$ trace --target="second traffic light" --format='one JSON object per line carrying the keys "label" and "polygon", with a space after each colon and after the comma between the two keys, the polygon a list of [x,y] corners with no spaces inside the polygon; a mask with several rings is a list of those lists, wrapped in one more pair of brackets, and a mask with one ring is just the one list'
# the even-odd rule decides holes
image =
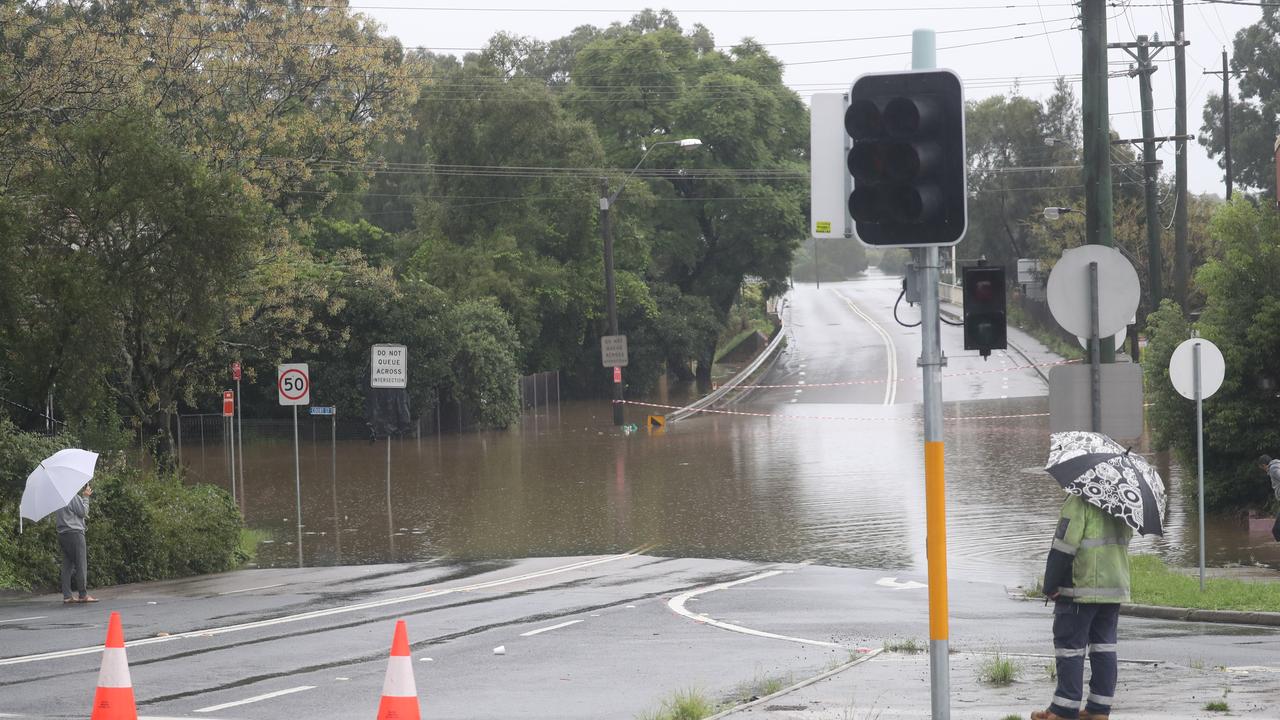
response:
{"label": "second traffic light", "polygon": [[1007,349],[1006,287],[1005,272],[1003,267],[973,266],[962,269],[964,349],[969,350],[979,350],[983,357],[989,356],[993,349]]}
{"label": "second traffic light", "polygon": [[953,245],[961,240],[967,227],[967,167],[965,149],[963,88],[959,77],[951,71],[935,70],[863,75],[853,83],[845,116],[845,130],[853,142],[845,161],[854,185],[847,204],[857,237],[866,244],[877,246],[912,246]]}

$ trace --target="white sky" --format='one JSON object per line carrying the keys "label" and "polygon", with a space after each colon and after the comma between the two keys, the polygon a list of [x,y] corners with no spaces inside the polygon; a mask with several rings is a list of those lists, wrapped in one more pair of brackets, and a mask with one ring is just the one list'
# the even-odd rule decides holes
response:
{"label": "white sky", "polygon": [[[1081,35],[1076,26],[1077,6],[1066,0],[683,0],[679,3],[653,4],[632,0],[351,0],[351,8],[376,18],[405,44],[459,56],[483,46],[496,32],[504,31],[548,41],[567,35],[574,27],[586,24],[603,27],[615,21],[625,22],[647,6],[673,10],[686,32],[699,22],[711,30],[718,46],[731,46],[745,37],[755,38],[786,64],[785,82],[805,99],[818,92],[841,92],[862,72],[909,69],[910,31],[926,27],[938,31],[938,66],[955,70],[965,79],[970,99],[1010,92],[1019,78],[1024,96],[1047,96],[1057,75],[1079,76],[1081,68]],[[1259,20],[1261,9],[1186,0],[1189,132],[1198,133],[1206,95],[1221,90],[1221,77],[1201,73],[1221,68],[1221,52],[1238,30]],[[1108,42],[1132,41],[1138,34],[1159,35],[1161,40],[1173,40],[1171,0],[1126,0],[1126,8],[1109,8]],[[1141,137],[1141,121],[1137,78],[1112,79],[1110,97],[1113,128],[1123,137]],[[1174,135],[1174,81],[1172,49],[1163,50],[1153,83],[1156,135]],[[1190,144],[1189,191],[1223,193],[1221,171],[1194,140]],[[1173,173],[1174,149],[1172,142],[1159,150],[1166,174]],[[1112,70],[1124,70],[1131,58],[1122,50],[1111,50]],[[989,41],[1002,41],[969,47],[947,47]]]}

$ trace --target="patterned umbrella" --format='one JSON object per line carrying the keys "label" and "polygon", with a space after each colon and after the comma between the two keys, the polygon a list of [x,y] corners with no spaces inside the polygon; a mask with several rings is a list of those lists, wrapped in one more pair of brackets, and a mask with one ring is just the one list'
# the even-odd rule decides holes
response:
{"label": "patterned umbrella", "polygon": [[1142,535],[1163,535],[1162,522],[1166,501],[1165,486],[1157,471],[1141,456],[1134,454],[1104,434],[1080,431],[1054,433],[1051,437],[1051,448],[1046,470],[1067,492],[1077,495],[1125,522]]}

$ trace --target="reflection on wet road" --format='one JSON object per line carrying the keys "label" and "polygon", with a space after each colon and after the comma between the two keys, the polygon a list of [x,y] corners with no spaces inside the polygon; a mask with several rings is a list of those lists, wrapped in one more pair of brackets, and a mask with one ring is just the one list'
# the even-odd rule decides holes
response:
{"label": "reflection on wet road", "polygon": [[[325,433],[302,456],[304,556],[307,565],[414,561],[433,557],[496,558],[614,553],[654,542],[661,555],[817,563],[849,567],[924,569],[924,506],[917,329],[899,326],[892,315],[899,280],[874,277],[863,281],[796,287],[789,306],[787,349],[759,383],[778,387],[755,389],[726,409],[752,415],[704,415],[676,424],[663,433],[623,435],[613,429],[606,400],[568,403],[527,414],[520,426],[508,432],[434,436],[393,441],[388,496],[385,444],[338,442],[336,487],[332,482]],[[963,351],[959,328],[944,327],[947,464],[949,556],[952,576],[1019,583],[1038,575],[1062,495],[1040,468],[1048,451],[1047,387],[1019,356],[996,352],[988,362]],[[248,523],[270,533],[258,556],[261,565],[295,565],[292,447],[246,444]],[[1179,469],[1156,457],[1171,489],[1169,536],[1136,544],[1184,563],[1194,563],[1195,520],[1184,511]],[[1228,520],[1209,526],[1209,562],[1280,562],[1274,544]],[[642,420],[643,406],[627,407],[631,421]],[[913,323],[919,314],[903,305],[899,315]]]}

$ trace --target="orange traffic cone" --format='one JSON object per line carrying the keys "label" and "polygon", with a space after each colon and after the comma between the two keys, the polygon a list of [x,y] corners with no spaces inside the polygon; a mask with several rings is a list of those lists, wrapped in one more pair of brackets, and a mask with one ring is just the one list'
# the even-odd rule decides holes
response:
{"label": "orange traffic cone", "polygon": [[91,720],[134,720],[138,718],[124,644],[124,638],[120,617],[117,612],[111,612],[109,625],[98,682],[93,704]]}
{"label": "orange traffic cone", "polygon": [[386,672],[382,696],[376,720],[420,720],[420,709],[416,689],[405,621],[398,620],[395,629],[388,667]]}

